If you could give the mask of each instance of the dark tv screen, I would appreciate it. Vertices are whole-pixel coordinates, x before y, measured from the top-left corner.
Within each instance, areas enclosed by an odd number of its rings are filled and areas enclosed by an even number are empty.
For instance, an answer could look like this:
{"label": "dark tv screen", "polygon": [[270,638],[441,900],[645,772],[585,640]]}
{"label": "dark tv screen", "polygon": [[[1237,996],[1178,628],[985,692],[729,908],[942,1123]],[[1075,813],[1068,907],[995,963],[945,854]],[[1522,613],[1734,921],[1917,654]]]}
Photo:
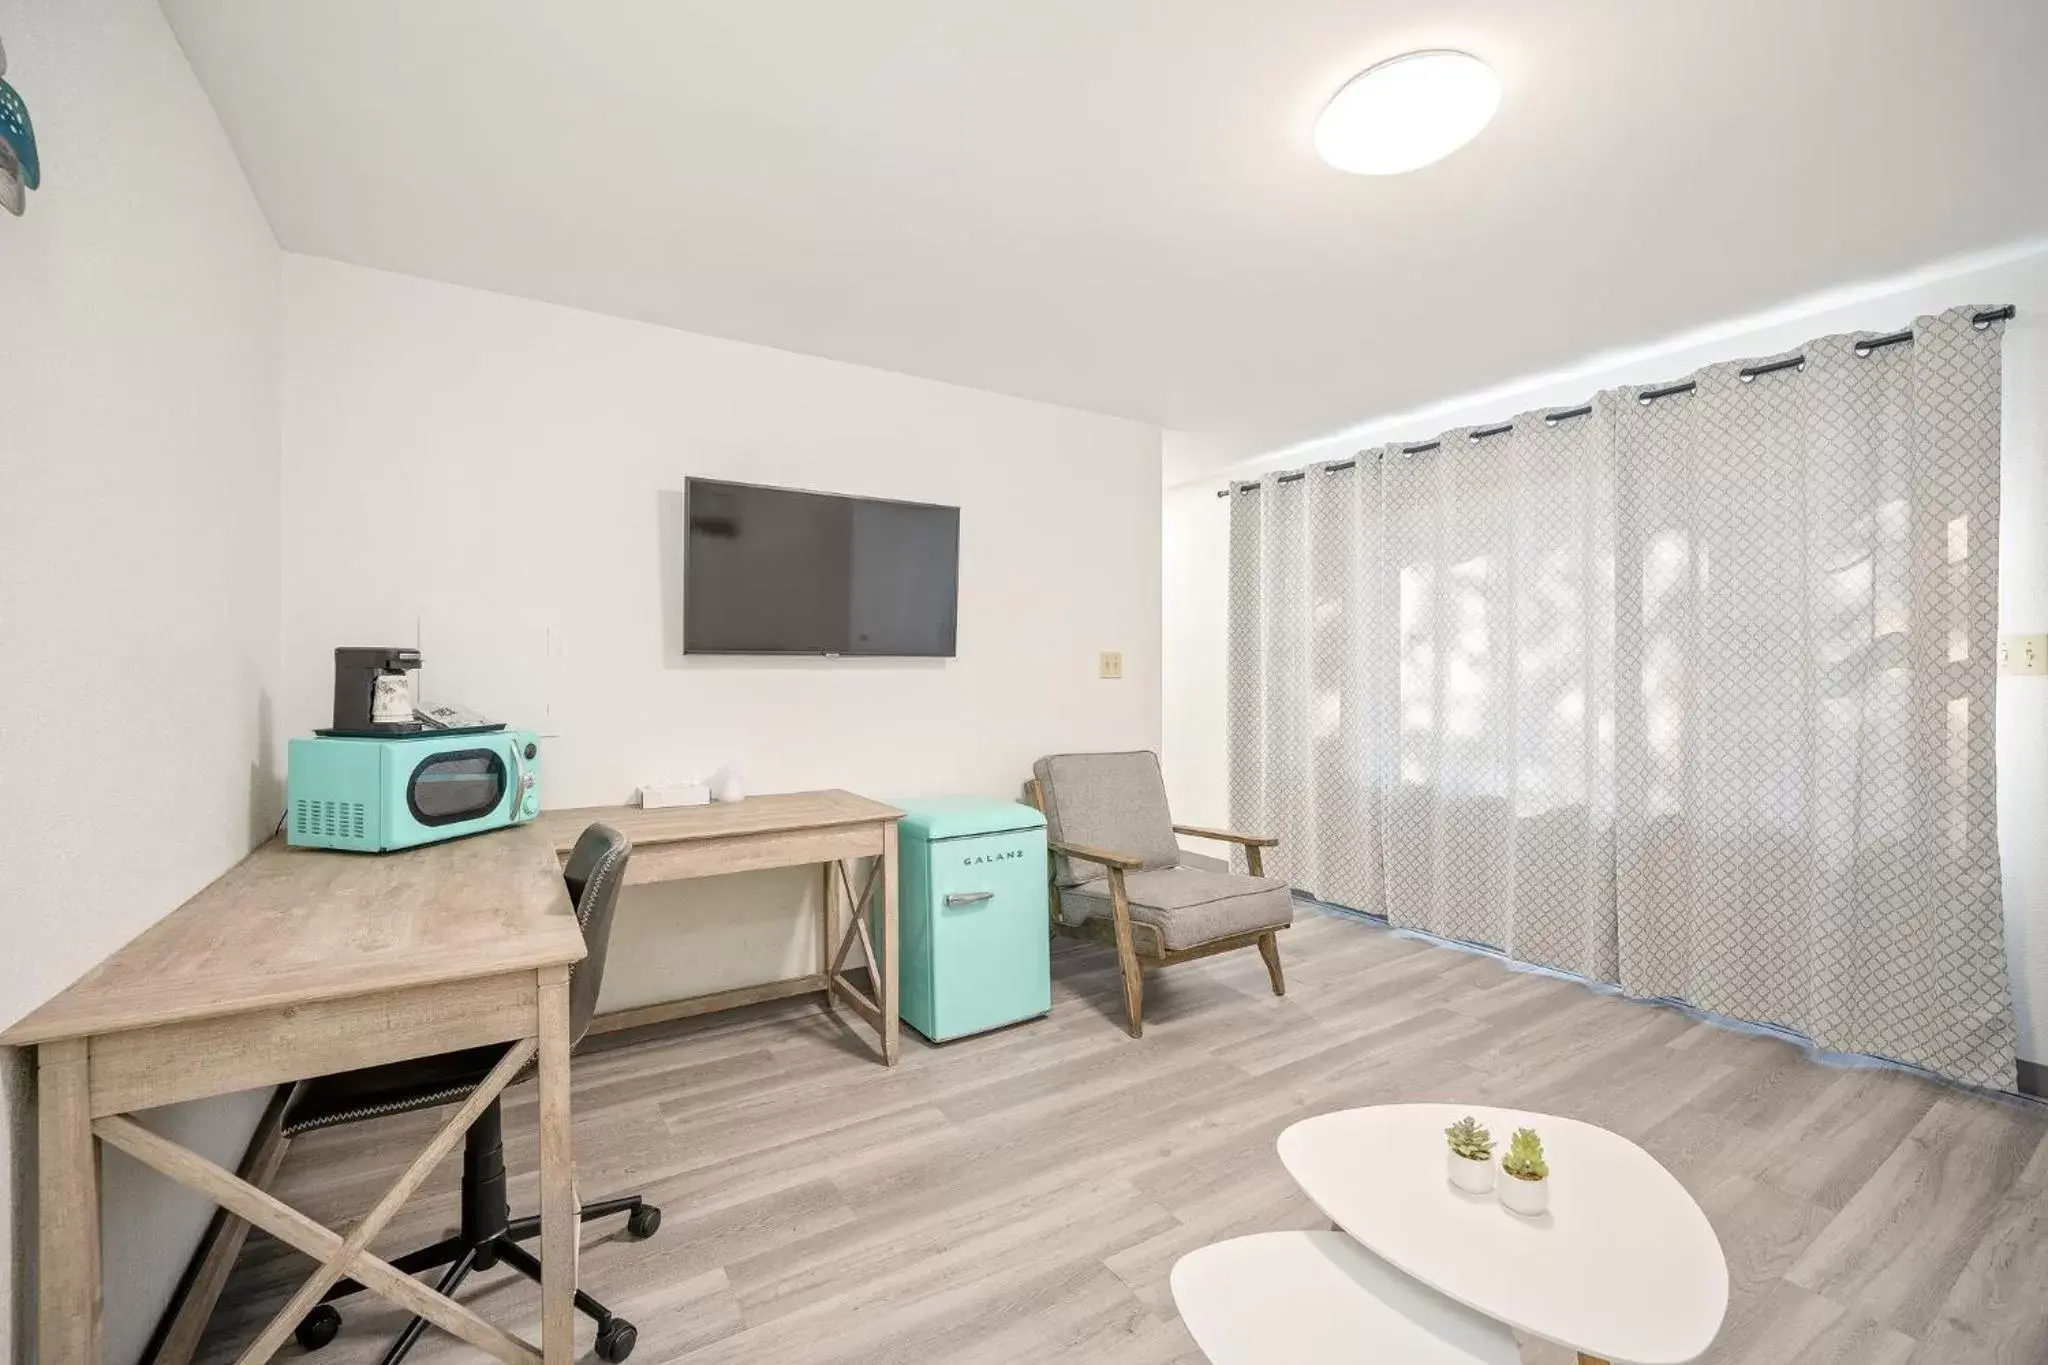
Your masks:
{"label": "dark tv screen", "polygon": [[685,489],[684,653],[952,657],[957,643],[958,508],[834,495],[692,478]]}

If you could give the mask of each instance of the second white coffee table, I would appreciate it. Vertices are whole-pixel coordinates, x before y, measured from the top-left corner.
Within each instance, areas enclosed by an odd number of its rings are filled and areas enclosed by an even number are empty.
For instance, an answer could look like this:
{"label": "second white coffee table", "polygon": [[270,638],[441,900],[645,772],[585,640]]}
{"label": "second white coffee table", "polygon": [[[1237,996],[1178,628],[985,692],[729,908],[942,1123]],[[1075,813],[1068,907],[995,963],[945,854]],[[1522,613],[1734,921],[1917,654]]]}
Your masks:
{"label": "second white coffee table", "polygon": [[1170,1287],[1186,1328],[1212,1365],[1517,1365],[1522,1357],[1507,1327],[1446,1298],[1388,1265],[1343,1232],[1286,1231],[1255,1234],[1205,1246],[1184,1256],[1171,1271]]}
{"label": "second white coffee table", "polygon": [[[1302,1120],[1280,1134],[1278,1152],[1290,1175],[1329,1218],[1383,1260],[1440,1293],[1494,1320],[1577,1351],[1584,1358],[1647,1365],[1685,1365],[1711,1346],[1727,1308],[1728,1282],[1725,1255],[1703,1211],[1673,1176],[1638,1146],[1606,1130],[1561,1117],[1469,1106],[1418,1104],[1353,1109]],[[1538,1129],[1552,1170],[1549,1212],[1535,1219],[1509,1213],[1493,1194],[1468,1195],[1451,1186],[1446,1174],[1444,1128],[1468,1112],[1489,1128],[1502,1147],[1515,1127]]]}

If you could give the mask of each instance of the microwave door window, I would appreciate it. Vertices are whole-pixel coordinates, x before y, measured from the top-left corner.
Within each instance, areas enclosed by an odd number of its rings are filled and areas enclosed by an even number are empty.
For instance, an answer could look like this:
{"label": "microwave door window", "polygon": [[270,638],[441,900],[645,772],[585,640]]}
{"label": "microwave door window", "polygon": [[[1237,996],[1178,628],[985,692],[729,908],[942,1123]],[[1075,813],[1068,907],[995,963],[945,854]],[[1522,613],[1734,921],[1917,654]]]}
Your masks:
{"label": "microwave door window", "polygon": [[485,749],[440,754],[420,764],[408,785],[407,798],[413,817],[426,826],[439,826],[482,818],[491,814],[503,800],[507,787],[507,771],[501,756]]}

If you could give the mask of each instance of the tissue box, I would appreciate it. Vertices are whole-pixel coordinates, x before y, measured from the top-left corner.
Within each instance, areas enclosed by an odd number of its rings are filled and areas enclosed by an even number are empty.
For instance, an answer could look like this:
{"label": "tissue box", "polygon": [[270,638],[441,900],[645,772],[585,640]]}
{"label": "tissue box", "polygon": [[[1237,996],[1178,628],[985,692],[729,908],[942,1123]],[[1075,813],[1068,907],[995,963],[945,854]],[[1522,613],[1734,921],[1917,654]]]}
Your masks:
{"label": "tissue box", "polygon": [[686,781],[642,786],[639,790],[639,803],[644,808],[651,809],[708,804],[712,798],[709,783],[698,781]]}

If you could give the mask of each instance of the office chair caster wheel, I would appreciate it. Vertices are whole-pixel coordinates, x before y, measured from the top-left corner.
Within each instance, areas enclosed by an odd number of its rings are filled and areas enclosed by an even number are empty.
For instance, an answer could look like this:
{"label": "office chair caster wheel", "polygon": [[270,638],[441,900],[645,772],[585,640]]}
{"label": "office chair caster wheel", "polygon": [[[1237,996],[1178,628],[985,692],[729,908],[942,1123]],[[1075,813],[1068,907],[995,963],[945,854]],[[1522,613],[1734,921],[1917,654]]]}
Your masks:
{"label": "office chair caster wheel", "polygon": [[615,1316],[597,1335],[595,1343],[596,1353],[600,1359],[612,1365],[625,1361],[631,1354],[637,1342],[637,1330],[630,1322]]}
{"label": "office chair caster wheel", "polygon": [[295,1337],[302,1348],[309,1352],[319,1350],[333,1341],[341,1326],[341,1317],[337,1309],[327,1304],[319,1304],[308,1312],[295,1329]]}
{"label": "office chair caster wheel", "polygon": [[659,1230],[662,1215],[660,1209],[651,1205],[643,1205],[631,1211],[625,1228],[632,1238],[643,1240],[651,1237]]}

